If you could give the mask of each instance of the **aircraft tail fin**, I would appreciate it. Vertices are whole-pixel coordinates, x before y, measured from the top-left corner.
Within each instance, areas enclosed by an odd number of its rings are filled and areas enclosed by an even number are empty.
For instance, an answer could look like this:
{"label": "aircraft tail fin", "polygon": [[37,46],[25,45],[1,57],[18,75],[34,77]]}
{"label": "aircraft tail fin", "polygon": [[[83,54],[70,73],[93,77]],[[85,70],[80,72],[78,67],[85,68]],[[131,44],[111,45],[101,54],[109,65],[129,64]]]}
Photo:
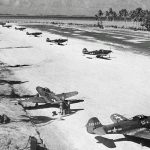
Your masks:
{"label": "aircraft tail fin", "polygon": [[99,118],[94,117],[90,119],[89,120],[87,124],[86,123],[87,132],[91,134],[95,134],[94,130],[97,128],[102,127],[103,127],[103,126],[98,119]]}
{"label": "aircraft tail fin", "polygon": [[47,42],[51,42],[50,38],[47,38],[46,40]]}
{"label": "aircraft tail fin", "polygon": [[82,53],[84,54],[88,52],[89,51],[85,48],[83,48]]}

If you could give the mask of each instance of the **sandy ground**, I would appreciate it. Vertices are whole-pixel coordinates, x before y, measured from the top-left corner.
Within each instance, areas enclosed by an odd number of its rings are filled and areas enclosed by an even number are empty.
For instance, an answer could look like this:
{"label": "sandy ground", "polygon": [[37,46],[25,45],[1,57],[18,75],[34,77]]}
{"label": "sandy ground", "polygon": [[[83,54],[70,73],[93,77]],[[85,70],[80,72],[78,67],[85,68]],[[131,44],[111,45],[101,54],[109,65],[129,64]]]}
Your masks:
{"label": "sandy ground", "polygon": [[[29,64],[32,66],[21,69],[14,69],[14,73],[21,81],[30,81],[24,84],[24,88],[28,90],[32,94],[36,94],[35,87],[38,86],[48,87],[53,91],[57,93],[72,91],[76,90],[80,93],[76,98],[82,98],[86,102],[77,104],[71,106],[75,113],[60,120],[56,116],[56,120],[52,120],[40,126],[37,126],[45,143],[49,149],[64,150],[68,150],[72,149],[81,150],[85,149],[89,150],[93,149],[95,150],[100,149],[104,150],[110,148],[110,146],[105,138],[114,139],[118,139],[124,137],[121,135],[107,135],[103,138],[99,136],[95,139],[96,135],[91,135],[86,132],[85,126],[89,118],[94,116],[98,117],[103,124],[111,123],[110,114],[117,113],[130,117],[139,114],[150,115],[149,108],[150,104],[149,97],[149,91],[150,83],[149,79],[150,73],[150,61],[149,57],[131,53],[129,52],[120,52],[116,47],[112,47],[113,52],[111,56],[111,60],[99,59],[94,58],[92,59],[87,59],[82,53],[82,49],[86,47],[91,50],[101,48],[110,48],[102,42],[91,42],[77,39],[69,38],[68,45],[63,46],[55,45],[51,45],[45,42],[46,38],[49,37],[55,38],[60,36],[44,32],[43,33],[42,37],[36,38],[31,36],[27,36],[24,31],[15,31],[14,27],[10,29],[0,27],[0,38],[1,42],[0,49],[0,60],[9,64]],[[123,140],[119,142],[115,142],[115,150],[121,150],[126,149],[130,150],[134,149],[138,150],[141,149],[141,145],[136,143],[137,142]],[[30,110],[29,113],[33,116],[45,116],[51,118],[54,108],[47,108],[49,109],[35,110]],[[150,149],[146,146],[143,146],[142,149]],[[28,29],[28,31],[32,31],[34,29]]]}

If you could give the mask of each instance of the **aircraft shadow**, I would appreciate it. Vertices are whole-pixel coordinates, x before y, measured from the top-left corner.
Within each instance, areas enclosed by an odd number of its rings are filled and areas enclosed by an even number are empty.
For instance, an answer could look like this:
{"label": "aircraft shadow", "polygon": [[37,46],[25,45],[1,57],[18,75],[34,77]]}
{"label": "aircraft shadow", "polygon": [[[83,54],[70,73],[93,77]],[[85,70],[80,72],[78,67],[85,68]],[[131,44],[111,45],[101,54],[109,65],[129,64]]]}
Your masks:
{"label": "aircraft shadow", "polygon": [[28,106],[23,108],[26,110],[34,110],[39,109],[52,108],[59,108],[60,107],[59,104],[51,104],[49,103],[47,104],[35,106]]}
{"label": "aircraft shadow", "polygon": [[8,49],[21,48],[32,48],[32,46],[20,46],[16,47],[6,47],[0,48],[1,49]]}
{"label": "aircraft shadow", "polygon": [[36,150],[49,150],[47,148],[43,147],[42,147],[39,145],[37,145]]}
{"label": "aircraft shadow", "polygon": [[138,144],[142,144],[140,145],[148,147],[150,148],[150,140],[148,139],[140,138],[132,136],[126,135],[125,134],[125,138],[118,139],[114,140],[114,142],[125,141],[129,141],[134,142]]}
{"label": "aircraft shadow", "polygon": [[70,114],[66,114],[66,115],[62,117],[65,117],[70,116],[76,113],[76,112],[84,110],[85,109],[70,109]]}
{"label": "aircraft shadow", "polygon": [[0,93],[0,97],[8,98],[12,99],[10,98],[26,98],[35,97],[37,95],[24,95],[20,96],[20,95],[15,93],[14,88],[12,88],[12,90],[10,94],[9,95],[1,94]]}
{"label": "aircraft shadow", "polygon": [[100,143],[104,145],[109,148],[115,148],[116,146],[115,142],[128,141],[133,142],[138,144],[142,144],[140,145],[148,147],[150,148],[150,140],[136,137],[127,135],[125,135],[125,138],[116,139],[116,140],[105,138],[101,136],[96,136],[95,138],[97,141],[97,143]]}
{"label": "aircraft shadow", "polygon": [[28,98],[36,96],[34,95],[24,95],[20,96],[19,94],[9,94],[11,95],[0,94],[0,97],[9,98]]}
{"label": "aircraft shadow", "polygon": [[24,118],[20,119],[20,121],[27,122],[31,121],[32,123],[38,125],[39,124],[43,124],[50,123],[50,122],[55,120],[55,118],[51,118],[46,116],[29,116],[31,117],[24,115],[22,115],[20,116]]}
{"label": "aircraft shadow", "polygon": [[95,57],[99,59],[111,60],[111,58],[109,57]]}
{"label": "aircraft shadow", "polygon": [[[39,109],[52,108],[58,108],[61,106],[58,104],[54,104],[46,103],[48,104],[44,104],[36,106],[28,106],[26,107],[25,105],[24,109],[29,110],[33,110],[36,109],[34,110]],[[76,100],[78,101],[71,102],[71,104],[83,102],[85,100]]]}
{"label": "aircraft shadow", "polygon": [[6,80],[0,80],[0,83],[1,85],[8,84],[12,85],[17,84],[22,84],[30,81],[23,81],[25,82],[20,81],[16,81]]}
{"label": "aircraft shadow", "polygon": [[32,65],[23,64],[25,65],[13,65],[15,66],[10,65],[4,66],[7,67],[14,68],[23,67],[27,67]]}
{"label": "aircraft shadow", "polygon": [[53,120],[55,120],[55,119],[45,116],[31,116],[30,119],[32,123],[37,124],[47,123]]}

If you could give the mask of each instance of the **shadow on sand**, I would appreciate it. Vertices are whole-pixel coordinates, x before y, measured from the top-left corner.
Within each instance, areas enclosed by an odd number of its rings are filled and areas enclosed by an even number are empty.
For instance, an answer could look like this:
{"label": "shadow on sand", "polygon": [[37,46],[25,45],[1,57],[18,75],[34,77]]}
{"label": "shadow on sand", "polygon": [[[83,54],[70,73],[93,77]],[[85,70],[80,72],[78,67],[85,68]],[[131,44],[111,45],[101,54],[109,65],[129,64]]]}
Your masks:
{"label": "shadow on sand", "polygon": [[7,67],[14,68],[23,67],[27,67],[32,65],[23,64],[25,65],[13,65],[15,66],[10,65],[4,66]]}
{"label": "shadow on sand", "polygon": [[24,122],[30,121],[35,124],[40,124],[47,123],[56,119],[45,116],[30,116],[30,117],[25,115],[21,115],[21,117],[24,117],[20,120],[22,121],[26,121]]}
{"label": "shadow on sand", "polygon": [[0,93],[0,97],[7,98],[11,98],[9,99],[14,98],[12,99],[17,98],[26,98],[35,97],[37,95],[24,95],[20,96],[20,95],[15,93],[14,88],[12,88],[12,90],[10,94],[9,95],[1,94]]}
{"label": "shadow on sand", "polygon": [[20,81],[16,81],[6,80],[0,80],[0,83],[1,85],[8,84],[12,85],[17,84],[22,84],[30,81],[23,81],[25,82]]}
{"label": "shadow on sand", "polygon": [[16,47],[6,47],[0,48],[1,49],[8,49],[21,48],[32,48],[32,46],[20,46]]}
{"label": "shadow on sand", "polygon": [[38,124],[50,122],[50,121],[55,120],[55,119],[45,116],[33,116],[31,117],[30,118],[31,122],[35,123],[33,124]]}
{"label": "shadow on sand", "polygon": [[101,136],[96,136],[95,138],[97,141],[97,143],[100,143],[104,145],[109,148],[115,148],[116,146],[115,142],[126,141],[135,142],[133,143],[141,144],[143,146],[149,147],[150,149],[150,140],[136,137],[127,135],[125,135],[125,138],[116,139],[116,140],[105,138]]}
{"label": "shadow on sand", "polygon": [[39,109],[52,108],[59,108],[60,107],[59,104],[52,104],[48,103],[46,104],[35,106],[25,106],[24,109],[27,110],[34,110]]}
{"label": "shadow on sand", "polygon": [[[34,110],[39,109],[52,108],[58,108],[61,106],[58,104],[54,104],[46,103],[48,104],[44,104],[36,106],[30,106],[24,107],[24,109],[29,110],[33,110],[36,109]],[[71,104],[83,102],[85,100],[73,100],[75,101],[71,102]],[[31,94],[31,96],[32,96],[32,95]]]}
{"label": "shadow on sand", "polygon": [[111,57],[96,57],[99,59],[111,60]]}

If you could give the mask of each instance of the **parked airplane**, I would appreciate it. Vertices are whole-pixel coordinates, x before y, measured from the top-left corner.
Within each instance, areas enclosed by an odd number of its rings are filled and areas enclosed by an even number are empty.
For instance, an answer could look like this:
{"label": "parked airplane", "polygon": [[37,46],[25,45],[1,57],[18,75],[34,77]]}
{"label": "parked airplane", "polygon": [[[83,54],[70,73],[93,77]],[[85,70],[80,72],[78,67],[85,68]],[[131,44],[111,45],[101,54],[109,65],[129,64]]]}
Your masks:
{"label": "parked airplane", "polygon": [[48,42],[55,43],[59,45],[64,45],[62,44],[68,41],[68,39],[59,39],[51,40],[48,38],[47,37],[46,42]]}
{"label": "parked airplane", "polygon": [[0,26],[1,24],[2,26],[7,24],[4,22],[0,22]]}
{"label": "parked airplane", "polygon": [[36,87],[36,89],[38,93],[36,97],[32,97],[28,99],[22,101],[22,100],[18,102],[29,102],[36,103],[36,106],[38,106],[38,103],[45,103],[43,104],[47,103],[54,104],[59,104],[59,105],[64,102],[65,103],[69,103],[67,102],[71,103],[69,104],[76,103],[83,101],[84,100],[70,99],[67,98],[72,97],[78,94],[78,92],[76,91],[65,93],[60,94],[56,94],[51,91],[47,88],[39,87],[40,86]]}
{"label": "parked airplane", "polygon": [[1,26],[5,27],[9,28],[13,26],[11,25],[7,25],[5,24]]}
{"label": "parked airplane", "polygon": [[26,29],[25,27],[15,27],[16,30],[18,30],[22,31]]}
{"label": "parked airplane", "polygon": [[102,57],[106,56],[112,52],[111,50],[107,50],[101,49],[100,50],[88,51],[85,47],[82,51],[83,54],[92,55],[96,55],[97,58],[104,58]]}
{"label": "parked airplane", "polygon": [[37,37],[43,33],[41,32],[34,32],[32,33],[26,32],[27,35],[32,35],[36,37]]}
{"label": "parked airplane", "polygon": [[115,123],[107,125],[102,125],[98,119],[99,118],[94,117],[89,120],[86,126],[87,130],[88,133],[93,134],[103,135],[108,134],[119,134],[128,135],[132,136],[146,139],[150,139],[150,116],[139,115],[135,116],[132,118],[128,119],[118,114],[114,114],[109,118]]}

